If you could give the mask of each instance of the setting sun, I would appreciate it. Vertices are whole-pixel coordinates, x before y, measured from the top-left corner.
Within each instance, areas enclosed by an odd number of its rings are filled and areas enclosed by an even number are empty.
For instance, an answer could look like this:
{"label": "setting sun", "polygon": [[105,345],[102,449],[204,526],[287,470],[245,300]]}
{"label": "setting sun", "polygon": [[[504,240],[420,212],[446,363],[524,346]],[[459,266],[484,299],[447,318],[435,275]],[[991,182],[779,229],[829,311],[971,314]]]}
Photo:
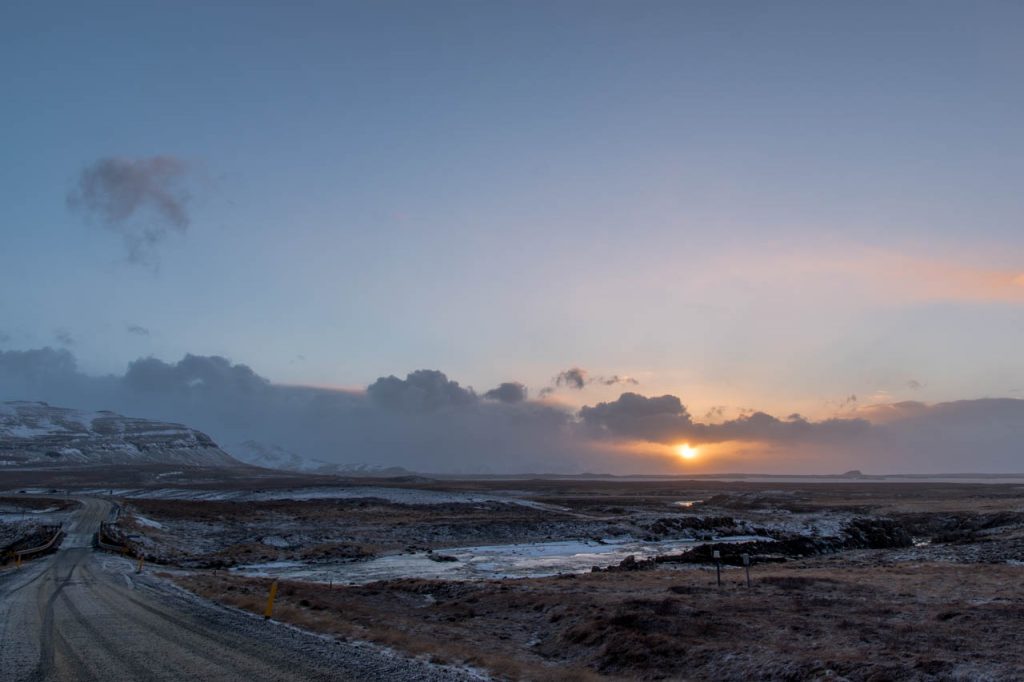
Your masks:
{"label": "setting sun", "polygon": [[684,459],[692,459],[696,457],[698,453],[698,450],[688,444],[682,444],[676,447],[676,452]]}

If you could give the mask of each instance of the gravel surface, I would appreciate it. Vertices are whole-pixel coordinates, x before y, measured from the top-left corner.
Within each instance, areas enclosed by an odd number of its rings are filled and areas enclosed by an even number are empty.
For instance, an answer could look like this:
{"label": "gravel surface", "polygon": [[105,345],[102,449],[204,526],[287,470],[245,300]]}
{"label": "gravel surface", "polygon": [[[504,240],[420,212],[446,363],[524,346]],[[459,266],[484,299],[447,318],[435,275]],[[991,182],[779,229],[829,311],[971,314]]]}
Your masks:
{"label": "gravel surface", "polygon": [[0,667],[4,680],[18,681],[69,680],[346,680],[350,679],[439,680],[481,679],[470,671],[431,664],[364,643],[340,642],[212,604],[145,573],[135,574],[133,561],[94,552],[89,545],[92,533],[109,514],[109,503],[89,498],[73,520],[64,545],[58,553],[0,573]]}

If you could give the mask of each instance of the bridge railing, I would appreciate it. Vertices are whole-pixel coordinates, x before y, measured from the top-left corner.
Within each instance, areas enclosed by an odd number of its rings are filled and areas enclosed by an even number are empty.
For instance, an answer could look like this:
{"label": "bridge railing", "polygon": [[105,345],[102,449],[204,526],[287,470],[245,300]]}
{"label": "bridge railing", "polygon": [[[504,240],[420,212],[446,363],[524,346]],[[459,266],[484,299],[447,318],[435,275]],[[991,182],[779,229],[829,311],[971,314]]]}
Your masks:
{"label": "bridge railing", "polygon": [[6,557],[4,557],[3,563],[7,563],[11,559],[17,561],[39,555],[56,549],[59,545],[64,533],[62,524],[57,526],[51,526],[52,534],[46,542],[38,546],[19,550],[11,550]]}

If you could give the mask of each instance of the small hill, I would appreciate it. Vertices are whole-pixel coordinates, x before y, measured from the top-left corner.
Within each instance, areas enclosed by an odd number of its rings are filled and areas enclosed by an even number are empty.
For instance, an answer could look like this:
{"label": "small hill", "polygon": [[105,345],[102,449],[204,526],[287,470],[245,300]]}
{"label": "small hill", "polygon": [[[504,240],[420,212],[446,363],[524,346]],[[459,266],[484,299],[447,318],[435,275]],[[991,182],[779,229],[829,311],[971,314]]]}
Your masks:
{"label": "small hill", "polygon": [[206,434],[179,424],[123,416],[109,411],[91,412],[51,406],[45,402],[0,402],[0,467],[82,465],[158,464],[212,467],[230,467],[242,465],[225,452]]}

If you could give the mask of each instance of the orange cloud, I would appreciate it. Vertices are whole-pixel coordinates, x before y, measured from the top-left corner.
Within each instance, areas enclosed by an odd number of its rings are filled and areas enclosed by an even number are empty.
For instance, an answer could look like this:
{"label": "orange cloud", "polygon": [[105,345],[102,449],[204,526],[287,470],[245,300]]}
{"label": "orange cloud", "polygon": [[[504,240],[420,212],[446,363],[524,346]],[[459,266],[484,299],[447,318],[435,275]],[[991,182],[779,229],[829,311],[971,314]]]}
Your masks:
{"label": "orange cloud", "polygon": [[841,250],[831,249],[732,255],[704,270],[700,279],[705,286],[712,286],[724,279],[769,291],[779,288],[793,290],[804,296],[848,294],[860,294],[885,302],[897,303],[939,301],[988,302],[1024,302],[1024,271],[1017,269],[991,268],[953,259],[943,259],[876,249],[851,247]]}
{"label": "orange cloud", "polygon": [[899,254],[876,253],[854,266],[864,273],[877,277],[884,291],[893,291],[915,299],[930,300],[1024,302],[1024,274],[1018,271],[982,268],[954,262],[916,258]]}
{"label": "orange cloud", "polygon": [[859,249],[844,254],[811,252],[773,256],[759,256],[756,264],[743,264],[743,270],[752,278],[770,287],[776,282],[802,288],[812,285],[821,286],[825,292],[835,289],[858,290],[874,298],[897,302],[954,301],[985,301],[1024,302],[1024,271],[981,267],[964,262],[921,257],[888,251]]}

